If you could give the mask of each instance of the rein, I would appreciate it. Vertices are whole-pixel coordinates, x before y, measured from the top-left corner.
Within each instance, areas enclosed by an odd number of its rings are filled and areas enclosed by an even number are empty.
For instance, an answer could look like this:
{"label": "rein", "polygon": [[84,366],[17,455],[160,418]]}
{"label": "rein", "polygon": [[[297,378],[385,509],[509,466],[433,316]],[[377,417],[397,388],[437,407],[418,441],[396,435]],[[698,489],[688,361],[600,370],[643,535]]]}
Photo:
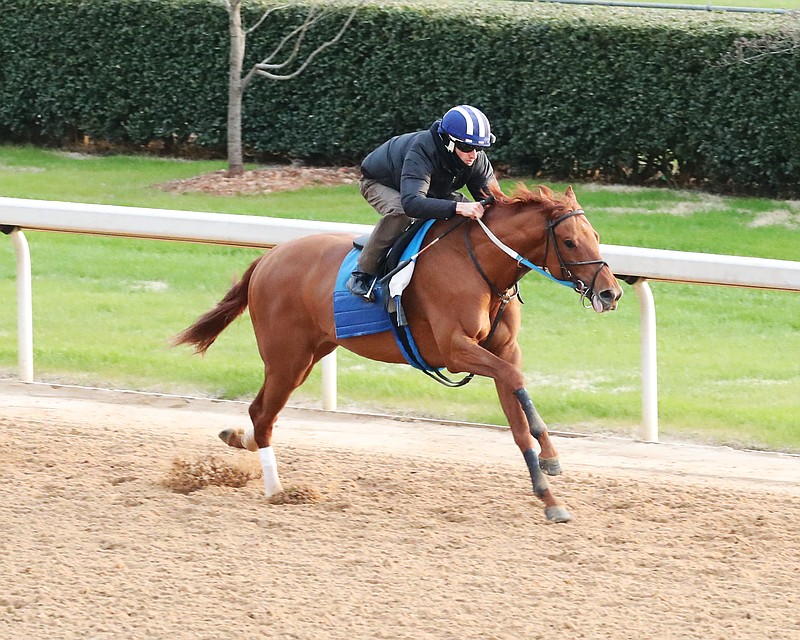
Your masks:
{"label": "rein", "polygon": [[[477,221],[489,239],[500,249],[520,265],[524,266],[550,279],[559,284],[572,288],[576,288],[576,284],[574,281],[557,279],[545,269],[534,264],[506,245],[492,233],[482,220],[477,219]],[[578,211],[567,214],[568,215],[575,215]],[[549,224],[548,231],[551,231]],[[549,243],[549,234],[548,236],[548,245]]]}
{"label": "rein", "polygon": [[[501,250],[518,264],[538,273],[561,285],[569,287],[577,291],[580,295],[582,300],[589,298],[593,291],[596,279],[602,269],[607,263],[602,260],[578,261],[568,262],[563,259],[558,244],[555,229],[560,223],[569,218],[579,215],[585,215],[584,209],[574,209],[547,223],[545,252],[543,262],[546,266],[551,240],[558,259],[564,280],[557,278],[544,267],[539,267],[503,243],[500,239],[496,237],[481,219],[476,219],[479,225],[490,240]],[[592,263],[598,265],[589,287],[581,280],[575,277],[569,269],[569,266],[591,265]],[[467,234],[467,241],[470,255],[479,273],[497,295],[500,295],[497,290],[484,273],[472,251]]]}

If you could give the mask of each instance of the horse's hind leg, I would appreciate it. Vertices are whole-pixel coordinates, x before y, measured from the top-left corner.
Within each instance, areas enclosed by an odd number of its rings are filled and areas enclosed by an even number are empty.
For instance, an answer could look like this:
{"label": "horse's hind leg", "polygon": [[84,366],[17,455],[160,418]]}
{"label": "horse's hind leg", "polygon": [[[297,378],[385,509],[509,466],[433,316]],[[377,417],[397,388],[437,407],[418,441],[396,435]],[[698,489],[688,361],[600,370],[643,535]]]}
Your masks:
{"label": "horse's hind leg", "polygon": [[[249,414],[253,425],[246,430],[238,429],[228,429],[219,433],[219,437],[227,444],[232,447],[257,451],[259,446],[255,438],[255,426],[260,420],[267,382],[269,375],[265,371],[265,382],[261,387],[255,398],[249,406]],[[272,431],[277,414],[281,410],[279,409],[275,413],[272,424],[267,426],[265,430],[266,434],[266,443],[262,446],[270,446]],[[288,399],[291,390],[283,401],[283,407]]]}
{"label": "horse's hind leg", "polygon": [[284,359],[276,358],[277,365],[265,364],[265,376],[264,383],[249,409],[252,426],[243,433],[235,430],[227,430],[220,433],[220,438],[230,446],[258,452],[261,461],[265,490],[268,497],[282,490],[277,472],[277,466],[272,443],[272,433],[279,413],[284,407],[292,392],[305,381],[316,363],[335,348],[335,344],[326,344],[317,349],[314,353],[307,352]]}

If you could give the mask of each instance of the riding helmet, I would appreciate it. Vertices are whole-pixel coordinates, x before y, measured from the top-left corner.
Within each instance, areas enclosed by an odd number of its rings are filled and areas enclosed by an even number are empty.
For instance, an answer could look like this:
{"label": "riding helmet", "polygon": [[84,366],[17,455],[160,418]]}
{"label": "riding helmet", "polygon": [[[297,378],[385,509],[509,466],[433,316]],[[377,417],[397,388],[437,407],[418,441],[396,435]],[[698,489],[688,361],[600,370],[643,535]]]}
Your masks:
{"label": "riding helmet", "polygon": [[453,139],[477,147],[487,148],[495,142],[495,137],[492,133],[489,121],[482,111],[469,105],[459,105],[447,111],[439,124],[438,131],[440,135],[447,134]]}

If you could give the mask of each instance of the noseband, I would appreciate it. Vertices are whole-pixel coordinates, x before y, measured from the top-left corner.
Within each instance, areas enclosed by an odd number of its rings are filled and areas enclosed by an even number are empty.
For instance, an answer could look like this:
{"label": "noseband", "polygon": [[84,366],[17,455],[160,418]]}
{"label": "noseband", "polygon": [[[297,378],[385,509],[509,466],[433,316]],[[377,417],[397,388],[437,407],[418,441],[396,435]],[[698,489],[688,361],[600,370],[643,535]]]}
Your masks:
{"label": "noseband", "polygon": [[[574,216],[585,215],[584,210],[578,209],[568,212],[547,223],[547,237],[543,264],[546,265],[551,241],[561,269],[561,274],[563,279],[570,282],[574,285],[574,289],[580,294],[582,299],[590,299],[593,292],[596,280],[603,267],[608,266],[604,260],[574,261],[569,262],[564,260],[559,249],[555,229],[560,223]],[[588,265],[594,265],[598,265],[591,282],[588,286],[581,280],[572,274],[569,267]]]}

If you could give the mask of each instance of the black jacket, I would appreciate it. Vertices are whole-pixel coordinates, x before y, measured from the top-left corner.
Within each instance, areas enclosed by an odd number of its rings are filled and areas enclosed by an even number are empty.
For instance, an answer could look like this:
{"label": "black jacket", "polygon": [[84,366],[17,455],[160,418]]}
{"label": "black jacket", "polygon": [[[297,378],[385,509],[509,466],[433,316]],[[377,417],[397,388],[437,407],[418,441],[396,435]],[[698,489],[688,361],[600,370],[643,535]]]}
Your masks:
{"label": "black jacket", "polygon": [[455,215],[456,204],[453,193],[466,185],[475,200],[481,199],[487,186],[494,178],[492,167],[484,151],[479,151],[475,163],[469,168],[454,153],[448,152],[437,130],[440,121],[436,121],[429,129],[401,135],[392,138],[370,153],[363,161],[361,167],[364,176],[377,181],[400,192],[403,207],[407,215],[418,218],[446,218]]}

